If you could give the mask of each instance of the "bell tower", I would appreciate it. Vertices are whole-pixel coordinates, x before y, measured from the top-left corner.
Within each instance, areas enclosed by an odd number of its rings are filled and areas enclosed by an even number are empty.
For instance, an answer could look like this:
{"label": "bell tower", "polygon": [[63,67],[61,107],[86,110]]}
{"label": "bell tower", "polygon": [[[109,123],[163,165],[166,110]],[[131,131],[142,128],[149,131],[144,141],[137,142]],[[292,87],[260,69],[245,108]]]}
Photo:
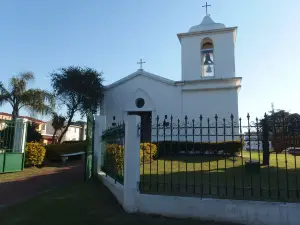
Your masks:
{"label": "bell tower", "polygon": [[227,27],[221,23],[215,23],[208,14],[207,14],[199,25],[191,27],[187,33],[181,33],[177,35],[181,44],[181,53],[182,75],[182,81],[208,79],[232,78],[235,77],[235,44],[237,27]]}

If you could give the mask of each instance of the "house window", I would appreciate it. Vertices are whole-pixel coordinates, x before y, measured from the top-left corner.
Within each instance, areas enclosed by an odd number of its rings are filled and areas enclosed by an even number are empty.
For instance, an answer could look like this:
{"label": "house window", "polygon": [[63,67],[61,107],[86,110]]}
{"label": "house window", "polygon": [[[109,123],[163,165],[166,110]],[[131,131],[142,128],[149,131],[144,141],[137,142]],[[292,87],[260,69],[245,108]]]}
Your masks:
{"label": "house window", "polygon": [[213,77],[214,75],[214,48],[212,40],[209,38],[204,38],[202,42],[201,49],[202,67],[202,76],[205,77]]}

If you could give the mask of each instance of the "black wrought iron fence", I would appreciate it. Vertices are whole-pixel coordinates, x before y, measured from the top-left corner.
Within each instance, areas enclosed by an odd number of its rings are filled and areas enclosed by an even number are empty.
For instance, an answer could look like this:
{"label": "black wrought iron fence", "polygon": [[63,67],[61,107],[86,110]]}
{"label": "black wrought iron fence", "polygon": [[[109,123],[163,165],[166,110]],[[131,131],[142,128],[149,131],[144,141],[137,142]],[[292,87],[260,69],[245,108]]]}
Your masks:
{"label": "black wrought iron fence", "polygon": [[[273,120],[266,116],[260,120],[256,117],[253,121],[249,115],[244,119],[236,118],[232,115],[228,118],[220,118],[216,115],[212,118],[205,118],[201,115],[196,119],[190,119],[186,116],[183,121],[165,116],[163,120],[158,117],[153,121],[149,121],[151,129],[145,122],[139,126],[139,133],[151,132],[151,141],[146,143],[141,139],[142,146],[147,145],[149,146],[141,149],[141,159],[150,156],[149,160],[141,160],[141,169],[140,188],[142,192],[178,195],[194,195],[192,196],[244,199],[283,201],[295,202],[299,201],[300,189],[299,183],[300,173],[300,131],[299,121],[286,121],[285,118]],[[154,155],[152,149],[156,149]]]}
{"label": "black wrought iron fence", "polygon": [[2,120],[0,120],[0,153],[8,152],[12,152],[13,148],[14,134],[15,129],[15,125],[16,125],[14,121]]}
{"label": "black wrought iron fence", "polygon": [[122,184],[123,184],[124,176],[124,155],[125,133],[125,125],[123,122],[122,124],[118,124],[105,130],[102,135],[102,140],[104,144],[103,149],[105,150],[100,154],[102,154],[103,162],[102,171],[106,173],[106,175],[107,175],[113,178],[117,183],[117,181]]}

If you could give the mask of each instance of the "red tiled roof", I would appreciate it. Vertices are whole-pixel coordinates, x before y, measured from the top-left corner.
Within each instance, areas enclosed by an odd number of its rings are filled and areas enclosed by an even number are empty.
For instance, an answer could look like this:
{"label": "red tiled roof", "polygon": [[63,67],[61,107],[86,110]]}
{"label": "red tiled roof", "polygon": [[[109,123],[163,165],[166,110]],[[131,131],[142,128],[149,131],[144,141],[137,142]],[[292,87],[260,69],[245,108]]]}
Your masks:
{"label": "red tiled roof", "polygon": [[[46,124],[46,122],[41,120],[36,119],[28,116],[18,116],[18,118],[22,118],[27,119],[30,121],[37,123],[41,123]],[[0,112],[0,115],[7,116],[12,116],[12,114],[6,113],[4,112]]]}
{"label": "red tiled roof", "polygon": [[0,112],[0,115],[11,116],[11,114],[2,112]]}

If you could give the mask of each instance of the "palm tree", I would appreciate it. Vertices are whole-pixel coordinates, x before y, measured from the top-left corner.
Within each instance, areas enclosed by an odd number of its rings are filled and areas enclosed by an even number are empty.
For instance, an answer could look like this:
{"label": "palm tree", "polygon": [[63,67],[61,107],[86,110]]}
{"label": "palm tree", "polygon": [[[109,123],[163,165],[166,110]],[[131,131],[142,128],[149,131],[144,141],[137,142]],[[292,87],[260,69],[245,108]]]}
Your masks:
{"label": "palm tree", "polygon": [[57,132],[65,127],[66,118],[55,113],[53,113],[52,116],[52,124],[51,124],[54,130],[54,132],[52,138],[52,144],[54,144],[54,142],[55,136]]}
{"label": "palm tree", "polygon": [[12,107],[12,118],[14,119],[19,116],[19,109],[24,108],[30,110],[30,111],[44,115],[51,114],[54,104],[54,98],[51,93],[41,89],[26,89],[29,82],[34,80],[34,75],[30,72],[26,72],[16,76],[12,77],[9,82],[8,88],[5,88],[4,84],[0,80],[0,106],[8,102]]}

